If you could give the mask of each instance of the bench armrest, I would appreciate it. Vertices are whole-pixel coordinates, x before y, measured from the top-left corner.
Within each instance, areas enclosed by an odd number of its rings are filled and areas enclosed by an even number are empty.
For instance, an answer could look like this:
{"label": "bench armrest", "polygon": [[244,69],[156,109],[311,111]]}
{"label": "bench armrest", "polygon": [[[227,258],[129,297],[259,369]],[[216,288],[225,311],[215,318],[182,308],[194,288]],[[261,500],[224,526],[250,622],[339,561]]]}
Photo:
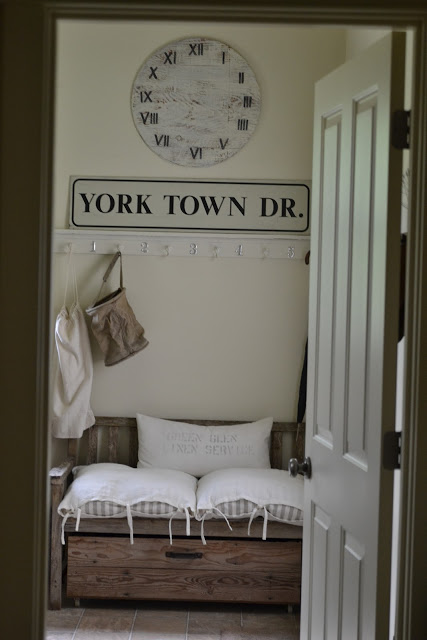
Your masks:
{"label": "bench armrest", "polygon": [[73,457],[69,457],[57,467],[53,467],[49,472],[50,481],[51,485],[60,485],[64,484],[71,472],[76,463]]}
{"label": "bench armrest", "polygon": [[75,464],[75,460],[72,456],[56,467],[52,468],[49,472],[51,496],[51,520],[50,543],[50,575],[49,598],[49,609],[61,609],[62,581],[62,569],[63,551],[61,543],[61,517],[58,513],[58,507],[63,497],[67,487],[67,481]]}

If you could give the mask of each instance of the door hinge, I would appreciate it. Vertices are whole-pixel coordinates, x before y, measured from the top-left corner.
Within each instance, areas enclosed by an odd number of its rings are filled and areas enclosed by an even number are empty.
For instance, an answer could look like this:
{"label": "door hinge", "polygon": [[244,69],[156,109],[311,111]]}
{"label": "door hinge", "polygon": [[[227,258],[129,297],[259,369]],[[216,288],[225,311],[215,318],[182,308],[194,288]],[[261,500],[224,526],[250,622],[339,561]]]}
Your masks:
{"label": "door hinge", "polygon": [[411,111],[401,110],[395,110],[392,115],[391,136],[391,143],[394,148],[399,149],[409,149],[410,129],[410,123]]}
{"label": "door hinge", "polygon": [[384,434],[383,443],[383,468],[390,470],[401,469],[401,439],[402,433],[398,431],[391,431]]}

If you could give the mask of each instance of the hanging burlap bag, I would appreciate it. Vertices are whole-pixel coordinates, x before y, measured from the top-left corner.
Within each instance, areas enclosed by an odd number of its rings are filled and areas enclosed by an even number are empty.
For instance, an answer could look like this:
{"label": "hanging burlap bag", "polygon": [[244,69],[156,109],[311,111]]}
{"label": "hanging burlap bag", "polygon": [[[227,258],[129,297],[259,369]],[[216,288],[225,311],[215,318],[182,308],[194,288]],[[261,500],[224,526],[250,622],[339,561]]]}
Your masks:
{"label": "hanging burlap bag", "polygon": [[[114,256],[103,278],[102,284],[96,300],[85,312],[91,317],[91,328],[104,355],[104,362],[106,366],[114,365],[130,357],[145,348],[149,344],[144,335],[144,329],[137,320],[134,313],[127,300],[126,293],[123,283],[122,254],[119,250]],[[120,288],[105,297],[100,298],[102,290],[110,275],[119,257],[120,259]]]}

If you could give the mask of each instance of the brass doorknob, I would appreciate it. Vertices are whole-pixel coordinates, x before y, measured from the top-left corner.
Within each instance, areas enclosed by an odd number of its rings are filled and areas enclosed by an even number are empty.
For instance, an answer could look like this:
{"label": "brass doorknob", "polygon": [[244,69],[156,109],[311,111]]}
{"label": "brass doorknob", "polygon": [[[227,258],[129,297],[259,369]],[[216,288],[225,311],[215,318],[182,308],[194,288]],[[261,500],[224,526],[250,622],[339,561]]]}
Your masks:
{"label": "brass doorknob", "polygon": [[312,470],[311,459],[307,456],[301,464],[296,458],[290,458],[288,465],[288,469],[290,476],[295,477],[299,474],[303,475],[307,478],[311,478]]}

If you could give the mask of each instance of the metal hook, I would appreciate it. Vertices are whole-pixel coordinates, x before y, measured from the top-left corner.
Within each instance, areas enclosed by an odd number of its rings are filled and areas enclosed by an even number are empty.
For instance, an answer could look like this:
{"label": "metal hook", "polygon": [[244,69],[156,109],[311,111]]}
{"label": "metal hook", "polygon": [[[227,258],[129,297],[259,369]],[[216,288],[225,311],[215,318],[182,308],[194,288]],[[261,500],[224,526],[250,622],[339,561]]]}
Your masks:
{"label": "metal hook", "polygon": [[243,245],[241,244],[240,243],[237,249],[236,247],[235,253],[240,256],[244,255],[243,254]]}

